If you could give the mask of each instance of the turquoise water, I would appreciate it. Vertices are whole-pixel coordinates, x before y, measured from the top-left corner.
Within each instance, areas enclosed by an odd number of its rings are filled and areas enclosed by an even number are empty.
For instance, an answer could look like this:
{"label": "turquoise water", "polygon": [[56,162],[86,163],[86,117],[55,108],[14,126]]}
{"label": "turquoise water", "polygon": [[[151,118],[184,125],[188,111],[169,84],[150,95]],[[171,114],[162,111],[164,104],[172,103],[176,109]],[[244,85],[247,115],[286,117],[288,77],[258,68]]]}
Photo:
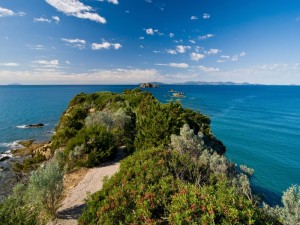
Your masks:
{"label": "turquoise water", "polygon": [[[185,107],[197,110],[204,114],[209,115],[212,121],[212,131],[227,147],[227,158],[239,164],[246,164],[256,170],[252,182],[254,189],[264,194],[268,203],[279,203],[282,192],[292,184],[300,184],[300,86],[162,86],[157,89],[148,89],[162,102],[168,102],[171,98],[167,90],[172,88],[185,93],[186,97],[180,100]],[[137,87],[128,85],[122,86],[110,86],[0,86],[0,151],[4,151],[13,146],[16,140],[28,139],[45,140],[50,139],[53,130],[58,121],[60,116],[73,96],[81,92],[90,93],[98,91],[106,91],[121,92],[125,89],[131,89]],[[23,129],[22,124],[45,123],[46,127],[34,129]]]}

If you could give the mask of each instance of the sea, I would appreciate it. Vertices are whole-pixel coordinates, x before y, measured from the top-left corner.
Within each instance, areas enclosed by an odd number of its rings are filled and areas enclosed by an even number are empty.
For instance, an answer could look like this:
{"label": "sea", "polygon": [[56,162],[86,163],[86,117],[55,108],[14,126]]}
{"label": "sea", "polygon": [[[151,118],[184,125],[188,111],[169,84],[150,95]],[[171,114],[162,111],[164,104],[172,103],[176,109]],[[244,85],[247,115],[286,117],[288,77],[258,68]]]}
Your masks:
{"label": "sea", "polygon": [[[251,179],[251,184],[255,192],[259,193],[270,205],[281,204],[281,197],[284,191],[289,187],[296,184],[300,185],[300,86],[279,86],[247,85],[243,86],[235,85],[231,86],[223,85],[162,85],[158,88],[146,89],[142,91],[149,91],[164,104],[174,99],[168,91],[172,89],[185,93],[185,97],[178,99],[185,108],[190,108],[209,116],[211,120],[212,131],[216,137],[224,143],[227,149],[226,157],[239,165],[243,164],[254,169],[255,173]],[[17,140],[35,139],[37,141],[46,141],[50,139],[62,113],[66,110],[69,102],[75,94],[108,91],[120,93],[127,89],[132,89],[138,87],[137,85],[73,85],[67,86],[63,85],[43,86],[15,85],[17,86],[0,86],[0,152],[4,152],[10,149],[18,148]],[[24,125],[40,123],[46,124],[43,128],[28,129]]]}

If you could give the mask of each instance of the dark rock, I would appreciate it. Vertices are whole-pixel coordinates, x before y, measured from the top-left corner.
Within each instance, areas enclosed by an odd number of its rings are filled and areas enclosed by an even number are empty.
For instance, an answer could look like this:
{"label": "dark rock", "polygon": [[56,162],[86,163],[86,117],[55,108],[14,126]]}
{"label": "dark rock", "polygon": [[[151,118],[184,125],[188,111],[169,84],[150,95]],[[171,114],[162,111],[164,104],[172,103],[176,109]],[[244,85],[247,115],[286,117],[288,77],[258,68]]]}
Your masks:
{"label": "dark rock", "polygon": [[140,88],[158,88],[158,85],[150,83],[144,83],[140,85]]}
{"label": "dark rock", "polygon": [[36,124],[31,124],[24,126],[27,128],[39,128],[44,126],[44,124],[40,123]]}
{"label": "dark rock", "polygon": [[0,157],[0,162],[4,161],[10,158],[9,156],[5,156],[1,158]]}

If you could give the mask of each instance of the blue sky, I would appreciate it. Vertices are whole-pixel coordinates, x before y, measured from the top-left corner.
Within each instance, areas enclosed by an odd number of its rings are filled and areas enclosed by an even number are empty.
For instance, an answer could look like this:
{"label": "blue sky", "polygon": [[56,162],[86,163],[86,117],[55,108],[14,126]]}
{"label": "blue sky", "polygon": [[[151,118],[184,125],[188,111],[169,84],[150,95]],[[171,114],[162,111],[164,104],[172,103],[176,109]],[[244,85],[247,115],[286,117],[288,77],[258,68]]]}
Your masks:
{"label": "blue sky", "polygon": [[191,81],[227,81],[269,84],[300,84],[300,0],[272,0],[240,0],[122,0],[0,0],[0,84],[18,83],[27,84],[132,84],[141,82],[156,81],[168,83]]}

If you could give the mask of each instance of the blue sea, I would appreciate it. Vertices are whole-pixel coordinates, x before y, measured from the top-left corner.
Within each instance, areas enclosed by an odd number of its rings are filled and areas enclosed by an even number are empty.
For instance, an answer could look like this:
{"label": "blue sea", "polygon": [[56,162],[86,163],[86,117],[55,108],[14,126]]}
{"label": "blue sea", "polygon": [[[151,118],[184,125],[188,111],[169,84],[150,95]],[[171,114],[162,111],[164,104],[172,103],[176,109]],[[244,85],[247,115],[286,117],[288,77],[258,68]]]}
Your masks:
{"label": "blue sea", "polygon": [[[300,184],[300,86],[172,86],[166,85],[156,89],[147,89],[164,104],[172,99],[168,90],[173,89],[184,92],[187,96],[180,100],[184,107],[194,109],[210,117],[212,122],[212,130],[216,137],[222,141],[227,147],[226,157],[238,164],[245,164],[255,169],[255,173],[252,179],[254,190],[264,195],[269,204],[279,204],[283,191],[293,184]],[[131,89],[137,87],[132,85],[94,85],[79,85],[75,86],[0,86],[0,153],[16,146],[16,140],[33,139],[38,141],[49,140],[59,119],[72,97],[80,92],[89,93],[100,91],[106,91],[121,92],[126,89]],[[24,124],[45,123],[44,128],[28,129],[24,128]]]}

